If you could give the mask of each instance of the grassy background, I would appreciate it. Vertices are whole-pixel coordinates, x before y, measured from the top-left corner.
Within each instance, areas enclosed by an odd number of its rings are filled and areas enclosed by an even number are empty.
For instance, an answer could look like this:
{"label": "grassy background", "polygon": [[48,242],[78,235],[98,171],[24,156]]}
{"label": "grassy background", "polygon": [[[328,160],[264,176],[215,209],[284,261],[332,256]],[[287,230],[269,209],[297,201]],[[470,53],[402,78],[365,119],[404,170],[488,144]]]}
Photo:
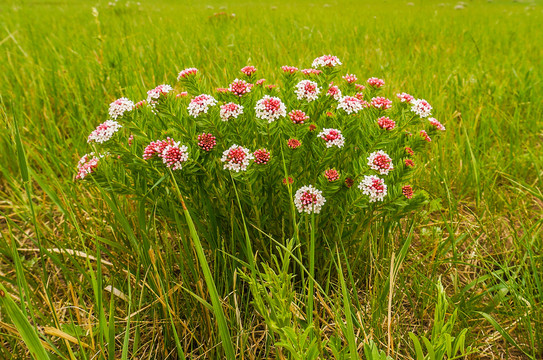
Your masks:
{"label": "grassy background", "polygon": [[[462,325],[470,327],[469,341],[481,357],[522,356],[517,346],[533,356],[543,356],[542,279],[542,246],[543,106],[542,62],[543,52],[542,6],[517,2],[469,2],[463,10],[454,10],[454,3],[419,2],[389,1],[375,4],[356,1],[302,2],[186,2],[182,4],[143,1],[140,5],[108,7],[107,3],[26,1],[0,3],[0,112],[4,131],[0,132],[0,279],[15,295],[26,296],[39,324],[60,327],[59,323],[70,323],[65,306],[81,307],[76,319],[85,322],[85,311],[96,313],[96,301],[87,277],[80,275],[87,265],[77,257],[38,256],[39,239],[45,247],[85,250],[94,254],[95,243],[107,244],[113,257],[122,253],[114,244],[124,236],[121,227],[105,220],[114,216],[99,194],[73,182],[75,163],[86,151],[86,137],[95,126],[106,119],[108,103],[123,95],[135,101],[145,98],[145,91],[161,83],[173,83],[179,69],[196,66],[213,86],[225,86],[247,63],[258,67],[260,76],[273,82],[281,64],[308,68],[315,57],[330,53],[338,56],[345,63],[344,71],[357,74],[360,79],[375,76],[383,78],[394,89],[427,99],[434,107],[436,116],[448,129],[428,158],[428,178],[419,179],[418,186],[437,196],[424,216],[395,293],[394,337],[400,345],[399,357],[409,353],[406,331],[428,329],[436,293],[427,286],[441,276],[449,296],[459,309]],[[160,314],[144,312],[148,325],[138,356],[167,356],[161,347]],[[10,330],[5,317],[0,312],[0,355],[25,354],[25,347]],[[16,147],[15,122],[19,128],[31,175],[27,185]],[[126,282],[122,260],[104,271],[105,283]],[[476,311],[490,313],[513,338],[511,342]],[[21,295],[21,274],[27,277],[29,294]],[[360,297],[371,304],[379,298],[370,291]],[[22,260],[21,271],[17,272],[13,246]],[[370,317],[371,328],[379,335],[380,322]],[[211,337],[202,348],[209,349],[220,340]],[[118,320],[121,325],[127,308],[122,308]],[[223,11],[236,17],[212,15]],[[93,16],[92,7],[96,7],[99,16]],[[206,357],[203,349],[194,353]]]}

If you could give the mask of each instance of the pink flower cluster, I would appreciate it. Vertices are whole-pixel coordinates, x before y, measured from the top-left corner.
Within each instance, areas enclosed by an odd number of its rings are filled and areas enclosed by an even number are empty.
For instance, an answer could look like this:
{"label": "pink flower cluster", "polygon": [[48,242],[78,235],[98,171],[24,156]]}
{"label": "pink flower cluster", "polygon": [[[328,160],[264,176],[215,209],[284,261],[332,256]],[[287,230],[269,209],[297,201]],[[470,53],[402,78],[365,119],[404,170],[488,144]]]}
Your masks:
{"label": "pink flower cluster", "polygon": [[224,169],[237,172],[242,171],[246,171],[249,165],[251,160],[254,158],[249,149],[243,147],[239,145],[234,144],[228,149],[224,151],[221,160],[224,164]]}
{"label": "pink flower cluster", "polygon": [[243,73],[247,76],[249,77],[256,73],[257,69],[253,66],[246,66],[242,68],[241,71]]}
{"label": "pink flower cluster", "polygon": [[385,85],[385,84],[384,80],[374,77],[372,77],[367,80],[367,83],[374,88],[380,88]]}
{"label": "pink flower cluster", "polygon": [[270,152],[266,149],[262,148],[257,150],[253,152],[254,158],[254,162],[257,164],[267,164],[269,161],[271,156]]}
{"label": "pink flower cluster", "polygon": [[266,95],[257,102],[255,107],[256,117],[260,119],[266,120],[270,123],[273,122],[281,117],[286,117],[286,107],[284,103],[277,97],[273,97]]}
{"label": "pink flower cluster", "polygon": [[324,176],[326,177],[329,182],[331,182],[335,181],[339,179],[339,174],[337,170],[333,169],[329,169],[324,172]]}
{"label": "pink flower cluster", "polygon": [[406,185],[402,187],[402,193],[407,199],[411,199],[413,196],[413,190],[411,186],[410,185]]}
{"label": "pink flower cluster", "polygon": [[297,100],[306,100],[309,102],[316,100],[320,91],[317,83],[309,80],[301,80],[296,86],[295,94],[297,95]]}
{"label": "pink flower cluster", "polygon": [[328,90],[326,95],[332,97],[334,100],[339,101],[342,97],[342,93],[338,86],[331,85]]}
{"label": "pink flower cluster", "polygon": [[414,97],[411,95],[404,92],[400,93],[398,93],[397,96],[400,100],[401,102],[412,103],[410,102],[414,100]]}
{"label": "pink flower cluster", "polygon": [[386,117],[383,116],[377,120],[379,127],[385,130],[392,130],[394,129],[396,124],[395,121],[391,120],[390,118]]}
{"label": "pink flower cluster", "polygon": [[377,109],[386,110],[391,108],[392,106],[392,101],[384,97],[375,97],[371,99],[371,106]]}
{"label": "pink flower cluster", "polygon": [[286,65],[281,67],[282,71],[287,74],[292,74],[296,73],[299,69],[297,67],[291,66],[286,66]]}
{"label": "pink flower cluster", "polygon": [[313,61],[312,66],[313,68],[326,67],[334,67],[338,66],[342,64],[338,57],[330,55],[324,55],[322,56],[317,58]]}
{"label": "pink flower cluster", "polygon": [[309,115],[308,117],[303,111],[299,110],[292,110],[288,115],[290,116],[289,117],[294,124],[303,124],[304,122],[305,121],[309,119]]}
{"label": "pink flower cluster", "polygon": [[116,119],[122,117],[125,113],[130,111],[134,109],[135,107],[134,103],[130,100],[126,98],[123,97],[116,100],[110,104],[109,111],[109,115],[112,119]]}
{"label": "pink flower cluster", "polygon": [[382,175],[387,175],[393,169],[393,165],[392,160],[389,155],[384,152],[383,150],[379,150],[370,154],[371,155],[367,158],[368,162],[368,166],[372,169],[378,171]]}
{"label": "pink flower cluster", "polygon": [[172,138],[168,138],[165,140],[159,140],[152,142],[144,149],[143,158],[147,160],[157,156],[162,159],[164,164],[168,167],[172,168],[172,170],[178,170],[182,168],[182,164],[188,160],[188,149],[186,145],[180,146],[180,142],[175,142]]}
{"label": "pink flower cluster", "polygon": [[78,172],[75,178],[78,180],[84,179],[88,175],[92,173],[97,168],[100,157],[103,157],[103,154],[99,157],[95,156],[93,153],[83,155],[77,164],[77,168]]}
{"label": "pink flower cluster", "polygon": [[220,106],[220,116],[222,121],[228,121],[232,118],[238,118],[239,115],[243,114],[243,106],[232,102],[228,103]]}
{"label": "pink flower cluster", "polygon": [[359,79],[353,74],[347,74],[342,77],[346,82],[350,84],[354,83]]}
{"label": "pink flower cluster", "polygon": [[322,73],[322,71],[317,69],[303,69],[301,70],[302,74],[307,75],[318,75]]}
{"label": "pink flower cluster", "polygon": [[198,70],[199,69],[193,68],[187,68],[183,70],[178,74],[177,80],[180,81],[181,79],[185,79],[189,77],[189,76],[193,76],[197,74]]}
{"label": "pink flower cluster", "polygon": [[292,138],[287,141],[287,146],[291,148],[291,149],[295,149],[301,146],[301,142],[297,139]]}
{"label": "pink flower cluster", "polygon": [[217,103],[216,99],[209,95],[205,94],[201,94],[192,99],[191,100],[187,109],[190,115],[196,118],[203,113],[207,113],[210,107],[216,105]]}
{"label": "pink flower cluster", "polygon": [[419,133],[420,135],[425,141],[430,142],[431,142],[431,139],[425,130],[421,130]]}
{"label": "pink flower cluster", "polygon": [[437,130],[444,131],[446,130],[445,126],[438,121],[437,119],[433,118],[428,118],[429,121],[431,125],[433,125]]}
{"label": "pink flower cluster", "polygon": [[151,105],[152,106],[156,104],[160,98],[161,96],[165,96],[174,89],[170,85],[164,84],[162,85],[159,85],[153,89],[149,90],[147,93],[147,104]]}
{"label": "pink flower cluster", "polygon": [[341,131],[340,131],[336,129],[332,129],[324,128],[323,131],[318,134],[318,137],[322,138],[326,143],[326,147],[329,148],[333,146],[337,146],[339,148],[343,147],[345,142],[342,134]]}
{"label": "pink flower cluster", "polygon": [[114,134],[122,127],[117,121],[112,120],[108,120],[98,126],[88,137],[87,142],[89,143],[94,142],[99,143],[103,143],[109,141]]}
{"label": "pink flower cluster", "polygon": [[201,149],[205,151],[209,151],[213,149],[215,147],[216,143],[216,137],[214,136],[210,133],[205,133],[198,135],[198,145]]}
{"label": "pink flower cluster", "polygon": [[322,191],[315,188],[311,185],[307,186],[304,186],[297,190],[294,197],[294,202],[297,209],[300,213],[305,213],[310,214],[312,213],[319,214],[326,200],[322,194]]}
{"label": "pink flower cluster", "polygon": [[359,183],[358,188],[362,190],[363,194],[368,195],[370,199],[369,200],[370,202],[383,201],[385,196],[387,195],[387,186],[384,182],[384,180],[376,176],[372,175],[366,175],[363,180]]}
{"label": "pink flower cluster", "polygon": [[243,80],[237,79],[235,79],[229,86],[228,90],[233,94],[238,96],[240,97],[250,92],[253,86],[254,85]]}

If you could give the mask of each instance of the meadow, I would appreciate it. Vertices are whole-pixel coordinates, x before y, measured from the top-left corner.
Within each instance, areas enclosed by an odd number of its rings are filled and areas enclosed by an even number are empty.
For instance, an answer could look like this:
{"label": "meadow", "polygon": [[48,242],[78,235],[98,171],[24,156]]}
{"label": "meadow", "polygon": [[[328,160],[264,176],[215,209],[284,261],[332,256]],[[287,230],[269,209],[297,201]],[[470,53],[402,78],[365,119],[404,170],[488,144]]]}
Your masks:
{"label": "meadow", "polygon": [[[538,2],[470,1],[457,10],[454,3],[391,1],[376,2],[348,1],[190,1],[175,3],[162,0],[118,3],[75,1],[3,1],[0,5],[0,258],[0,359],[21,359],[373,359],[396,359],[452,359],[443,344],[461,339],[464,359],[543,359],[543,26],[543,9]],[[75,180],[77,161],[88,151],[87,136],[108,117],[108,104],[122,96],[140,102],[157,84],[175,84],[179,71],[196,66],[205,87],[227,87],[245,65],[254,65],[269,84],[280,83],[280,66],[310,67],[313,59],[324,54],[337,55],[343,63],[340,74],[355,73],[360,80],[379,76],[395,92],[419,94],[433,104],[434,114],[448,129],[417,160],[423,170],[412,185],[430,195],[425,205],[393,226],[383,243],[378,223],[362,235],[345,239],[352,247],[322,245],[316,274],[311,273],[294,235],[284,232],[284,238],[267,236],[235,200],[229,205],[231,230],[216,224],[212,233],[199,231],[215,221],[205,204],[184,211],[176,199],[159,204],[172,214],[168,220],[158,214],[159,200],[152,206],[98,184]],[[245,258],[230,250],[266,242],[256,254]],[[267,220],[279,229],[288,228],[278,215]],[[314,228],[306,222],[299,229]]]}

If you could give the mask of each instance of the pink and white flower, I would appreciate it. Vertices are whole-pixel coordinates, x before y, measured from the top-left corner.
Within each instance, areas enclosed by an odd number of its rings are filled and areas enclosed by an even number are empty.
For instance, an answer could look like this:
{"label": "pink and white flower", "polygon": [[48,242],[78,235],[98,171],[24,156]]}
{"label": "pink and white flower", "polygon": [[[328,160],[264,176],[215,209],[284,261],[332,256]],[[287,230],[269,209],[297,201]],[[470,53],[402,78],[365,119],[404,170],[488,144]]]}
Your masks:
{"label": "pink and white flower", "polygon": [[356,113],[364,108],[362,101],[355,97],[351,96],[345,96],[340,99],[337,107],[338,109],[342,109],[348,114]]}
{"label": "pink and white flower", "polygon": [[228,149],[224,151],[221,160],[224,164],[224,169],[237,172],[242,171],[246,171],[250,163],[250,160],[254,159],[254,157],[251,153],[250,150],[239,145],[234,144]]}
{"label": "pink and white flower", "polygon": [[408,93],[402,92],[403,93],[398,93],[397,96],[400,100],[401,102],[410,103],[414,100],[414,97]]}
{"label": "pink and white flower", "polygon": [[346,82],[350,84],[354,83],[359,79],[353,74],[347,74],[342,77]]}
{"label": "pink and white flower", "polygon": [[175,144],[174,140],[168,137],[166,140],[159,140],[152,142],[144,149],[143,158],[143,159],[147,160],[150,159],[155,156],[161,157],[162,154],[164,150],[167,146],[172,146]]}
{"label": "pink and white flower", "polygon": [[309,80],[301,80],[296,86],[295,94],[297,95],[297,100],[306,100],[309,102],[316,100],[320,91],[317,83]]}
{"label": "pink and white flower", "polygon": [[433,141],[431,139],[425,130],[420,130],[419,135],[420,133],[420,135],[425,141],[429,142]]}
{"label": "pink and white flower", "polygon": [[307,186],[304,186],[297,190],[294,197],[294,202],[297,209],[300,213],[313,214],[311,213],[319,214],[326,200],[322,194],[322,191],[315,188],[311,185]]}
{"label": "pink and white flower", "polygon": [[339,179],[339,174],[337,170],[335,169],[329,169],[324,172],[324,176],[326,177],[329,182],[331,182],[335,181]]}
{"label": "pink and white flower", "polygon": [[361,84],[355,84],[355,89],[359,92],[363,92],[361,91],[365,90],[365,86]]}
{"label": "pink and white flower", "polygon": [[371,99],[371,106],[377,109],[385,110],[390,109],[392,105],[392,101],[384,97],[375,97]]}
{"label": "pink and white flower", "polygon": [[93,152],[89,154],[86,154],[82,156],[77,165],[78,172],[75,178],[78,180],[84,179],[88,175],[94,172],[98,165],[100,158],[104,156],[99,154],[99,157],[95,156]]}
{"label": "pink and white flower", "polygon": [[201,94],[192,99],[191,100],[187,109],[190,115],[196,118],[203,113],[207,113],[210,107],[217,104],[217,100],[211,96],[206,94]]}
{"label": "pink and white flower", "polygon": [[317,136],[323,139],[326,143],[326,147],[329,148],[333,146],[337,146],[339,148],[343,147],[345,142],[344,138],[340,130],[329,128],[324,128]]}
{"label": "pink and white flower", "polygon": [[123,97],[116,100],[110,104],[109,110],[109,114],[112,119],[116,119],[123,116],[125,113],[130,111],[134,109],[135,107],[134,103],[130,100],[127,98]]}
{"label": "pink and white flower", "polygon": [[220,106],[220,116],[222,121],[228,121],[233,118],[238,118],[239,115],[243,114],[244,107],[241,105],[231,102]]}
{"label": "pink and white flower", "polygon": [[250,92],[253,86],[254,85],[243,80],[237,79],[235,79],[229,86],[228,90],[233,94],[238,96],[240,97]]}
{"label": "pink and white flower", "polygon": [[286,117],[286,106],[279,98],[266,95],[257,102],[255,107],[256,117],[260,119],[267,120],[271,123],[282,117]]}
{"label": "pink and white flower", "polygon": [[87,142],[89,143],[94,142],[99,143],[103,143],[109,141],[116,132],[122,127],[117,121],[112,120],[108,120],[98,126],[88,137]]}
{"label": "pink and white flower", "polygon": [[257,70],[254,66],[246,66],[242,68],[241,71],[243,73],[247,76],[249,77],[253,75]]}
{"label": "pink and white flower", "polygon": [[392,130],[394,129],[396,124],[395,121],[391,120],[390,118],[386,117],[383,116],[377,120],[379,127],[385,130]]}
{"label": "pink and white flower", "polygon": [[312,66],[313,68],[326,67],[334,67],[338,66],[342,64],[338,57],[330,55],[324,55],[322,56],[317,58],[313,61]]}
{"label": "pink and white flower", "polygon": [[187,68],[183,70],[178,74],[177,80],[180,81],[181,79],[185,79],[189,77],[189,76],[193,76],[197,74],[198,70],[199,69],[193,68]]}
{"label": "pink and white flower", "polygon": [[182,169],[182,165],[189,159],[188,153],[188,149],[186,145],[180,146],[180,142],[175,142],[166,146],[163,151],[159,156],[163,159],[163,163],[168,167],[174,170],[178,170]]}
{"label": "pink and white flower", "polygon": [[429,121],[431,125],[433,125],[437,130],[444,131],[446,130],[445,126],[442,124],[436,119],[431,117],[432,118],[428,118]]}
{"label": "pink and white flower", "polygon": [[431,115],[432,107],[426,100],[422,99],[416,99],[411,101],[412,107],[411,106],[411,111],[423,118],[427,117]]}
{"label": "pink and white flower", "polygon": [[342,98],[342,94],[341,91],[338,86],[331,85],[328,90],[326,94],[326,95],[331,97],[335,100],[338,101]]}
{"label": "pink and white flower", "polygon": [[385,84],[384,80],[374,77],[372,77],[367,80],[367,83],[374,88],[380,88],[385,85]]}
{"label": "pink and white flower", "polygon": [[147,103],[152,106],[153,106],[157,103],[161,96],[165,96],[174,89],[171,86],[166,84],[161,84],[163,85],[159,85],[153,89],[149,90],[147,93]]}
{"label": "pink and white flower", "polygon": [[309,119],[309,115],[308,117],[303,111],[299,110],[292,110],[288,115],[290,116],[289,117],[294,124],[303,124],[304,122],[305,121]]}
{"label": "pink and white flower", "polygon": [[363,180],[359,183],[358,188],[362,190],[363,194],[368,195],[370,199],[369,200],[370,202],[383,201],[385,196],[387,195],[387,186],[384,181],[384,180],[376,176],[372,175],[366,175]]}
{"label": "pink and white flower", "polygon": [[383,150],[379,150],[370,154],[371,155],[367,158],[368,162],[368,166],[372,169],[378,171],[382,175],[388,175],[389,172],[394,169],[393,165],[392,160],[389,155],[384,152]]}

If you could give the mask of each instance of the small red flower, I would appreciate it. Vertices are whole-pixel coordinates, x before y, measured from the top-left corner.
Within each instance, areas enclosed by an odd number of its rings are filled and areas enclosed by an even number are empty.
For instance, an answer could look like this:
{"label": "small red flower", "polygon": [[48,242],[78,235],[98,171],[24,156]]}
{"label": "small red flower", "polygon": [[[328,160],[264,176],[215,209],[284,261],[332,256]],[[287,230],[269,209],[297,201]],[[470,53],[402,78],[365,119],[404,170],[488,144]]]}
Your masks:
{"label": "small red flower", "polygon": [[215,147],[216,143],[216,138],[210,133],[204,133],[200,135],[198,135],[198,145],[201,149],[205,151],[209,151],[213,149]]}
{"label": "small red flower", "polygon": [[428,142],[431,142],[431,139],[425,130],[421,130],[420,132],[420,136],[423,137],[424,140]]}
{"label": "small red flower", "polygon": [[330,183],[339,179],[339,173],[334,169],[329,169],[325,171],[324,176],[327,178]]}
{"label": "small red flower", "polygon": [[257,70],[254,66],[246,66],[242,68],[241,71],[243,73],[247,76],[249,76],[249,77],[254,74]]}
{"label": "small red flower", "polygon": [[254,160],[256,164],[267,164],[270,159],[270,152],[266,149],[264,148],[256,150],[253,154],[255,159],[256,160]]}
{"label": "small red flower", "polygon": [[311,132],[316,130],[316,128],[317,128],[315,124],[310,124],[309,127],[309,131],[311,131]]}
{"label": "small red flower", "polygon": [[288,179],[287,178],[283,178],[282,181],[283,184],[286,185],[287,185],[287,181],[288,181],[288,184],[292,184],[293,182],[293,178],[289,176]]}
{"label": "small red flower", "polygon": [[354,185],[354,181],[353,179],[348,177],[348,178],[345,179],[345,185],[349,188],[350,188]]}
{"label": "small red flower", "polygon": [[405,151],[411,156],[415,155],[414,154],[414,151],[409,147],[405,147]]}
{"label": "small red flower", "polygon": [[295,149],[301,146],[301,142],[299,140],[292,138],[288,140],[287,144],[290,148]]}
{"label": "small red flower", "polygon": [[415,165],[414,161],[411,159],[405,159],[404,162],[407,168],[408,167],[413,168]]}
{"label": "small red flower", "polygon": [[385,130],[392,130],[394,129],[396,124],[395,121],[394,121],[387,117],[382,117],[377,120],[379,127]]}
{"label": "small red flower", "polygon": [[406,185],[402,187],[402,192],[404,196],[408,199],[411,199],[413,196],[413,190],[411,186],[410,185]]}
{"label": "small red flower", "polygon": [[309,115],[308,117],[303,111],[299,110],[293,110],[288,114],[290,119],[291,119],[294,124],[303,124],[304,122],[305,121],[309,119]]}

